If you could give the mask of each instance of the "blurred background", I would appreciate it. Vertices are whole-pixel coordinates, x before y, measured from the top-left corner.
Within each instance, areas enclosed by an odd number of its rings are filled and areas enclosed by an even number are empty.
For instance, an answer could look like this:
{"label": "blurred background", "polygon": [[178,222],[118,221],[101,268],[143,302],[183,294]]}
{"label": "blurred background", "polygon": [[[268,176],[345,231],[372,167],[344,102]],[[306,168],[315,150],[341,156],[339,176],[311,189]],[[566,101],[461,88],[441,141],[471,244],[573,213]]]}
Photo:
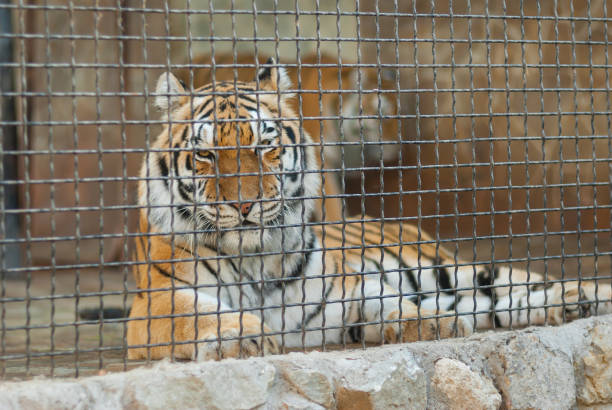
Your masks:
{"label": "blurred background", "polygon": [[[398,102],[398,157],[345,179],[347,215],[366,213],[387,218],[402,216],[440,238],[452,240],[446,245],[468,259],[508,259],[535,269],[572,274],[611,273],[611,179],[609,21],[606,14],[611,4],[605,1],[490,2],[477,0],[376,2],[340,0],[336,2],[297,1],[289,3],[266,0],[120,1],[68,2],[58,1],[25,1],[17,9],[4,2],[12,25],[13,64],[8,64],[15,92],[3,92],[3,103],[15,106],[15,121],[3,124],[5,199],[16,198],[16,203],[3,205],[18,210],[4,215],[8,227],[10,214],[18,217],[22,264],[52,268],[90,263],[94,265],[129,260],[130,235],[136,231],[132,205],[136,202],[135,180],[144,150],[160,130],[149,96],[161,71],[197,70],[189,64],[202,56],[229,54],[277,55],[281,62],[295,64],[303,56],[318,52],[344,62],[382,67],[397,72],[393,96]],[[12,132],[16,148],[9,147]]]}

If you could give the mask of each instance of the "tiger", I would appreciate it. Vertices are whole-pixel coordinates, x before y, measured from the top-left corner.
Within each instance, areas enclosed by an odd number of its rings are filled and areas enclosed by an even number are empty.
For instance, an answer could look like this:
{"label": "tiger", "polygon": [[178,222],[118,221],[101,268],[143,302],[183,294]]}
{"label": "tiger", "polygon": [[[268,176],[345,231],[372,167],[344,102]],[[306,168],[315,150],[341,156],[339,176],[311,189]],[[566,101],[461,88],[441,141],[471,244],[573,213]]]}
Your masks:
{"label": "tiger", "polygon": [[560,324],[580,317],[612,312],[611,286],[589,281],[575,282],[545,281],[542,275],[506,266],[486,266],[459,260],[418,227],[366,217],[346,220],[344,224],[312,222],[316,196],[321,184],[315,147],[287,102],[291,81],[285,67],[270,58],[251,82],[218,81],[188,92],[171,72],[162,74],[157,83],[155,102],[166,124],[144,158],[139,184],[140,227],[136,245],[135,279],[137,286],[127,327],[128,358],[133,359],[160,359],[213,360],[280,353],[285,349],[348,343],[382,344],[467,336],[478,329],[536,324]]}
{"label": "tiger", "polygon": [[[322,199],[317,201],[316,214],[319,220],[340,221],[347,212],[347,204],[343,204],[342,178],[358,177],[358,171],[366,166],[374,167],[397,160],[399,144],[399,123],[396,79],[397,75],[393,70],[385,68],[362,67],[347,59],[340,61],[329,54],[313,52],[301,57],[295,65],[287,68],[291,82],[300,91],[297,96],[289,100],[289,105],[302,119],[302,127],[318,145],[322,143],[323,153],[318,152],[317,157],[323,171],[325,203]],[[250,54],[217,53],[213,57],[205,54],[194,57],[191,65],[199,68],[181,70],[177,75],[183,83],[201,86],[214,81],[250,81],[254,78],[256,66],[265,62],[267,57],[261,56],[257,59]],[[210,69],[214,60],[215,70]]]}

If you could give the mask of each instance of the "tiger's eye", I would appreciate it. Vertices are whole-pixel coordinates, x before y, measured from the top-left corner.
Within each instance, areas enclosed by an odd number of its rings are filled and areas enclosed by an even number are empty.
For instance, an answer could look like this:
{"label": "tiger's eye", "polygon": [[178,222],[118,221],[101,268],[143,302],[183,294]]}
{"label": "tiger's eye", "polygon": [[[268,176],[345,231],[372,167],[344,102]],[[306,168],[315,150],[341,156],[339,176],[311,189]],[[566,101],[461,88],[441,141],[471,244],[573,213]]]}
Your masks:
{"label": "tiger's eye", "polygon": [[195,152],[196,158],[196,159],[202,161],[202,160],[213,161],[215,157],[214,153],[210,151],[206,150],[199,150]]}

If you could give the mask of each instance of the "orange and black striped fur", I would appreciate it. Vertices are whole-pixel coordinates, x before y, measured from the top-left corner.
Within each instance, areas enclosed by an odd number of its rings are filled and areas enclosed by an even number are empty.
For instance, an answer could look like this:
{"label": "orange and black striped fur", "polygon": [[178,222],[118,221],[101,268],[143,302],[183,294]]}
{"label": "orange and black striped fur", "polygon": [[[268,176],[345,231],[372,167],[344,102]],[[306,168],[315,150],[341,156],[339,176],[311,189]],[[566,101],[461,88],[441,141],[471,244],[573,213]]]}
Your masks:
{"label": "orange and black striped fur", "polygon": [[158,82],[156,103],[169,121],[145,157],[139,190],[141,212],[135,276],[139,290],[132,307],[127,331],[130,359],[171,357],[200,360],[279,352],[280,341],[289,347],[327,343],[358,342],[389,343],[469,335],[474,328],[529,324],[558,323],[598,312],[611,312],[610,285],[587,283],[544,283],[540,275],[503,267],[491,268],[458,260],[413,226],[351,219],[344,225],[310,223],[320,183],[316,150],[307,131],[299,128],[299,123],[295,115],[282,92],[291,86],[285,70],[271,61],[257,73],[257,82],[216,82],[188,94],[174,76],[165,73]]}
{"label": "orange and black striped fur", "polygon": [[[342,205],[341,179],[345,176],[353,176],[365,166],[374,167],[386,162],[397,160],[399,148],[399,126],[397,96],[394,71],[385,68],[359,67],[352,61],[346,59],[341,62],[335,57],[324,54],[311,53],[301,57],[297,63],[287,68],[288,75],[297,93],[296,97],[286,102],[300,120],[301,128],[308,133],[315,144],[315,155],[324,176],[324,201],[318,199],[315,211],[318,220],[340,221],[346,212]],[[184,84],[192,84],[197,87],[216,81],[252,81],[256,72],[256,57],[251,54],[216,53],[214,59],[209,55],[197,55],[192,62],[197,68],[179,71],[178,75]],[[267,58],[260,56],[258,64],[263,64]],[[211,66],[214,60],[214,71]]]}

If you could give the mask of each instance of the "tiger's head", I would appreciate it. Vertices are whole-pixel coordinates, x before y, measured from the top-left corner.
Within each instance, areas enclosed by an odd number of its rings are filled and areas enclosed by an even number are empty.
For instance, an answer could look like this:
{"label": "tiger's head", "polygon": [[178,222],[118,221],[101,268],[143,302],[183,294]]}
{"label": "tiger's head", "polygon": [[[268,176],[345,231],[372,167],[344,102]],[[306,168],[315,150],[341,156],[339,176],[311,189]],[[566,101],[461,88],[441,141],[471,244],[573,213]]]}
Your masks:
{"label": "tiger's head", "polygon": [[258,72],[253,82],[219,82],[207,85],[189,93],[171,73],[162,74],[157,83],[155,103],[167,120],[142,168],[140,188],[141,205],[146,208],[147,220],[159,230],[169,233],[197,235],[209,245],[237,251],[239,241],[242,249],[260,249],[262,245],[271,241],[279,228],[309,219],[313,206],[311,197],[316,196],[320,185],[316,160],[310,138],[298,125],[297,117],[286,102],[291,96],[282,92],[292,86],[285,70],[270,59]]}

